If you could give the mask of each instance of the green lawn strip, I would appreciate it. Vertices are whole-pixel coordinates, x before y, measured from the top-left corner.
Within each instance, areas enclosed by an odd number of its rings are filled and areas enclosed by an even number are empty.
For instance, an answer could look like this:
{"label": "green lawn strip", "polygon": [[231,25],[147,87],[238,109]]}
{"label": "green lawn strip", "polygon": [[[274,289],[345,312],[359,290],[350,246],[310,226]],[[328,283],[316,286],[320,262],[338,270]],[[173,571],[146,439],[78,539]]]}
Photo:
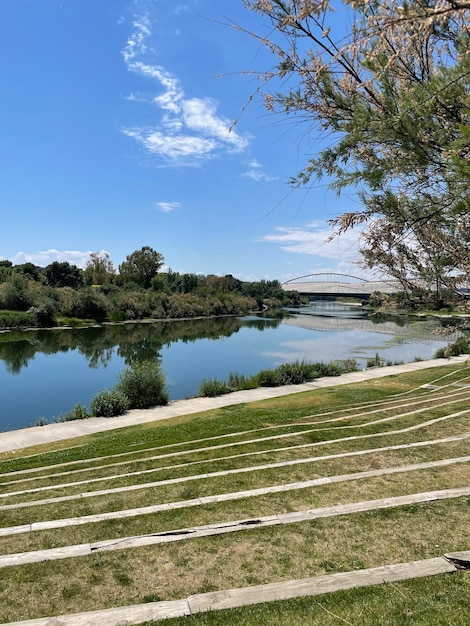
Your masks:
{"label": "green lawn strip", "polygon": [[0,589],[0,619],[5,622],[49,615],[56,615],[140,603],[151,594],[157,594],[162,599],[176,599],[211,590],[245,586],[364,568],[441,556],[443,552],[463,550],[468,547],[468,524],[470,513],[470,497],[323,519],[278,527],[270,527],[214,537],[206,537],[191,541],[104,553],[72,559],[23,565],[2,570],[2,585]]}
{"label": "green lawn strip", "polygon": [[[184,457],[188,462],[196,461],[200,458],[212,458],[222,454],[218,451],[220,444],[230,450],[230,442],[219,444],[220,439],[214,442],[214,447],[204,446],[202,451],[197,448],[189,449],[187,453],[181,450],[174,452],[163,452],[138,459],[126,461],[103,463],[106,459],[99,459],[97,467],[93,469],[93,463],[89,461],[89,468],[82,466],[67,466],[63,469],[59,466],[55,468],[46,468],[29,476],[20,475],[14,476],[7,474],[0,476],[0,483],[3,479],[4,491],[11,491],[21,489],[15,485],[35,483],[34,486],[50,484],[59,476],[70,476],[69,480],[64,478],[62,482],[72,482],[81,476],[88,479],[100,476],[112,475],[117,469],[121,473],[146,470],[150,468],[164,465],[166,459]],[[331,428],[347,431],[382,420],[388,420],[398,419],[393,413],[376,411],[372,419],[358,416],[354,418],[334,418],[342,421],[334,424],[325,423],[325,433]],[[270,427],[260,434],[260,444],[265,443],[262,441],[264,433],[275,430],[275,434],[267,436],[276,437],[285,437],[286,433],[304,432],[308,426],[312,426],[312,432],[319,427],[314,424],[307,424],[282,427]],[[460,401],[454,399],[451,404],[446,404],[444,409],[440,404],[442,412],[451,408],[454,410],[465,406],[469,398],[465,398]],[[423,408],[405,410],[405,413],[419,415],[419,411],[428,413],[429,409],[427,406]],[[248,434],[243,433],[239,440],[231,442],[236,448],[244,438],[248,438]],[[439,404],[433,401],[433,407]],[[154,453],[160,449],[153,449]],[[432,413],[437,416],[441,413]],[[251,439],[254,434],[250,433]]]}
{"label": "green lawn strip", "polygon": [[[185,445],[188,438],[188,429],[193,431],[197,422],[202,421],[202,429],[207,418],[210,420],[212,433],[217,427],[212,421],[216,417],[220,418],[225,413],[236,413],[237,420],[231,419],[227,425],[230,432],[234,432],[233,424],[241,424],[241,416],[246,417],[247,413],[246,406],[251,420],[256,416],[256,423],[261,420],[259,413],[267,413],[262,409],[256,408],[264,402],[258,402],[245,405],[236,405],[191,416],[184,416],[161,422],[128,427],[81,438],[72,441],[93,441],[89,445],[68,447],[68,442],[60,442],[39,446],[41,450],[58,448],[58,450],[47,455],[25,456],[23,450],[16,453],[23,458],[0,464],[0,471],[13,471],[18,463],[33,467],[38,465],[55,461],[58,463],[71,462],[70,457],[75,456],[78,463],[86,461],[87,457],[99,455],[98,446],[105,444],[107,449],[105,453],[110,454],[108,439],[116,440],[125,449],[134,448],[134,452],[138,453],[141,449],[145,454],[145,446],[158,440],[161,445]],[[289,404],[299,404],[299,397],[302,401],[300,411],[304,407],[307,394],[308,403],[305,407],[309,412],[315,409],[320,413],[324,413],[324,404],[322,394],[332,395],[333,389],[327,389],[288,396]],[[284,407],[286,398],[279,398],[276,406],[269,410],[267,425],[271,424],[274,413],[281,411],[282,419],[281,425],[292,418],[290,409],[287,413]],[[4,453],[3,458],[10,457],[11,453]],[[328,405],[337,404],[328,399]],[[348,390],[354,393],[352,386],[348,386]],[[173,440],[168,444],[164,443],[169,439]],[[351,408],[351,403],[347,401],[347,406]],[[222,419],[217,419],[219,425]],[[229,434],[225,431],[222,436]],[[385,395],[384,401],[388,401]],[[263,401],[269,403],[273,401]]]}
{"label": "green lawn strip", "polygon": [[[226,480],[218,478],[211,481],[167,486],[100,496],[64,502],[56,502],[51,504],[0,511],[0,526],[5,527],[51,519],[93,514],[145,506],[149,503],[161,503],[184,499],[204,495],[211,495],[222,492],[215,490],[226,484]],[[437,460],[445,458],[456,458],[468,454],[468,440],[458,440],[449,442],[397,450],[372,451],[362,454],[363,450],[359,450],[360,454],[352,456],[333,459],[319,459],[304,468],[302,475],[304,481],[314,476],[328,476],[348,472]],[[280,474],[276,471],[274,484],[280,484]],[[289,483],[293,482],[290,471],[284,480]],[[266,482],[259,485],[269,486],[271,483]],[[272,460],[270,456],[267,460]]]}
{"label": "green lawn strip", "polygon": [[[209,442],[218,443],[218,438],[223,439],[236,437],[239,439],[250,439],[251,433],[261,432],[264,430],[272,429],[282,433],[282,429],[288,432],[294,432],[302,429],[305,422],[291,423],[286,419],[287,424],[280,424],[276,426],[268,426],[243,432],[235,431],[216,436],[164,445],[131,452],[121,453],[107,457],[99,457],[96,459],[83,459],[76,462],[76,467],[73,467],[73,461],[57,464],[59,468],[64,465],[72,466],[70,469],[79,469],[84,462],[90,464],[107,462],[112,464],[113,457],[117,457],[131,461],[137,458],[143,458],[153,451],[159,450],[163,450],[167,448],[191,449],[199,442]],[[334,424],[329,424],[329,420],[319,419],[325,416],[331,416],[331,422],[340,421],[348,425],[346,418],[349,413],[342,417],[333,417],[336,415],[340,415],[346,411],[350,412],[352,409],[344,409],[344,411],[330,411],[324,412],[318,415],[317,424],[323,423],[329,427],[334,427]],[[359,422],[358,417],[361,416],[373,415],[379,413],[380,409],[374,408],[374,409],[355,414],[355,418],[348,423],[352,425]],[[432,400],[433,405],[444,402],[447,399],[455,403],[455,393],[445,396],[433,397]],[[54,466],[46,466],[43,471],[50,472],[54,470]],[[303,418],[310,420],[316,416],[309,414]],[[37,467],[30,470],[36,472],[40,473],[41,468]],[[410,402],[406,400],[410,407],[413,404],[417,405],[417,401]],[[429,397],[419,402],[429,402]],[[310,425],[314,425],[316,421],[310,421]],[[18,470],[23,473],[28,470]],[[361,421],[368,422],[368,418]],[[3,475],[7,479],[9,475]],[[388,412],[393,412],[390,408]],[[339,427],[343,426],[340,422]],[[386,416],[387,412],[382,414]],[[457,393],[464,393],[460,391]],[[468,392],[466,392],[468,399]]]}
{"label": "green lawn strip", "polygon": [[[233,522],[235,520],[305,510],[349,502],[357,502],[465,486],[469,471],[469,463],[411,471],[404,473],[359,479],[346,483],[338,483],[263,495],[231,501],[213,503],[127,518],[121,518],[92,523],[84,525],[38,531],[16,535],[0,537],[0,554],[8,554],[92,542],[103,540],[175,530],[188,527],[217,523]],[[231,493],[227,484],[224,493]]]}
{"label": "green lawn strip", "polygon": [[[468,419],[465,415],[461,417],[443,421],[415,430],[394,434],[388,433],[385,437],[381,432],[377,435],[368,435],[349,441],[336,441],[336,447],[329,442],[325,444],[321,441],[312,453],[312,457],[335,452],[342,452],[346,450],[344,443],[348,443],[347,450],[362,450],[366,445],[370,448],[390,445],[394,443],[411,443],[417,440],[426,441],[451,436],[458,436],[468,428]],[[100,497],[105,494],[101,493],[104,489],[109,489],[109,483],[100,483],[101,490],[94,484],[89,485],[89,489],[82,485],[39,492],[21,494],[2,498],[1,504],[6,505],[20,503],[32,503],[36,501],[41,502],[45,499],[64,497],[77,498],[82,498],[81,494],[88,493],[87,497]],[[256,470],[256,465],[253,465],[251,471],[247,473],[246,468],[239,468],[241,473],[226,476],[231,481],[252,481],[257,479],[258,471],[263,476],[267,476],[268,469]],[[158,485],[152,485],[149,480],[141,481],[135,481],[135,476],[120,480],[123,485],[114,488],[128,490],[133,487],[137,490],[146,490]],[[281,472],[286,472],[290,475],[306,474],[302,466],[307,464],[303,463],[296,467],[291,465],[283,468],[270,468],[277,476]],[[204,479],[195,478],[200,473],[196,472],[186,477],[187,481],[181,476],[182,484]],[[157,482],[161,484],[163,477],[159,476]],[[169,485],[171,490],[177,485]],[[110,494],[114,499],[117,494]],[[175,478],[173,473],[170,480]],[[143,476],[148,480],[148,475]],[[187,489],[192,489],[190,484]],[[218,470],[214,467],[213,472]],[[164,486],[159,484],[158,488]],[[213,476],[211,480],[217,478]]]}
{"label": "green lawn strip", "polygon": [[[356,626],[445,626],[468,626],[469,620],[470,572],[459,572],[384,584],[371,587],[364,587],[311,597],[266,603],[229,610],[213,611],[181,618],[164,620],[166,626],[337,626],[344,624]],[[140,626],[153,626],[162,625],[161,621],[151,621]],[[157,592],[155,598],[159,597]]]}
{"label": "green lawn strip", "polygon": [[[465,403],[452,406],[453,413],[449,414],[445,407],[438,406],[423,413],[404,416],[392,421],[384,421],[373,424],[367,424],[362,427],[353,427],[347,430],[335,430],[313,429],[308,432],[290,437],[273,436],[263,442],[248,443],[242,447],[233,444],[223,444],[224,447],[240,449],[247,452],[258,449],[260,443],[268,443],[268,447],[275,448],[281,440],[287,445],[295,445],[335,440],[387,432],[391,433],[415,426],[424,427],[424,420],[429,421],[437,419],[449,419],[456,420],[459,412],[466,411],[470,414],[470,410]],[[50,493],[58,495],[66,488],[68,494],[82,492],[84,484],[88,485],[86,491],[90,491],[143,483],[152,482],[165,479],[165,470],[147,471],[145,472],[137,472],[131,475],[119,475],[91,480],[89,476],[82,475],[76,485],[73,484],[75,478],[72,474],[72,484],[67,486],[66,477],[59,477],[59,485],[53,477],[42,480],[43,486],[57,486],[52,490],[48,488],[44,491],[33,491],[41,488],[28,485],[25,489],[13,484],[5,485],[3,494],[1,495],[0,502],[8,503],[11,499],[4,496],[10,492],[15,493],[24,490],[26,500],[38,493]],[[256,465],[256,459],[248,464]],[[177,472],[184,472],[184,467]],[[14,498],[20,496],[10,496]]]}
{"label": "green lawn strip", "polygon": [[[172,444],[199,437],[206,437],[210,425],[211,436],[266,425],[277,424],[300,418],[307,413],[323,412],[326,405],[331,409],[375,400],[380,401],[396,393],[414,389],[420,385],[435,380],[440,376],[455,369],[455,365],[435,369],[421,370],[390,376],[386,378],[348,385],[315,390],[258,402],[230,406],[190,415],[135,426],[119,428],[73,440],[72,448],[69,442],[57,442],[1,455],[0,473],[37,466],[109,455],[131,449],[137,450],[154,445]],[[455,372],[456,380],[468,373],[468,368],[459,368]],[[34,455],[36,449],[40,454]]]}
{"label": "green lawn strip", "polygon": [[87,480],[116,475],[116,473],[134,472],[154,470],[159,471],[174,470],[183,467],[194,472],[195,468],[199,467],[201,472],[210,471],[216,462],[221,468],[225,467],[229,468],[237,466],[233,459],[242,465],[247,464],[246,457],[252,457],[251,464],[272,460],[277,461],[287,460],[297,457],[307,457],[312,455],[312,443],[306,443],[273,447],[272,441],[264,442],[253,450],[244,452],[229,448],[218,450],[210,450],[185,457],[167,457],[163,458],[157,457],[151,460],[129,464],[121,464],[105,466],[99,470],[95,469],[88,470],[85,466],[78,472],[54,474],[46,478],[26,478],[13,480],[8,484],[4,484],[3,493],[15,491],[26,490],[56,483],[58,477],[64,485],[74,481]]}

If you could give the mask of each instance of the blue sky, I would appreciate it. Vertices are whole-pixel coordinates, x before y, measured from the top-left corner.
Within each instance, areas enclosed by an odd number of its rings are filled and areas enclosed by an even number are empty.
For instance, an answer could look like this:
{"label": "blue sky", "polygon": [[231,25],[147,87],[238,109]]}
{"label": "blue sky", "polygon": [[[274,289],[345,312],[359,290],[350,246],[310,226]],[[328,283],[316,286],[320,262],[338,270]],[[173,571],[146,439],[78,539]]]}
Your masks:
{"label": "blue sky", "polygon": [[249,71],[270,66],[272,61],[253,39],[229,27],[230,21],[260,32],[259,17],[245,9],[240,0],[0,0],[0,114],[1,158],[0,212],[1,216],[0,257],[19,263],[30,261],[43,266],[55,260],[66,260],[83,267],[91,251],[108,251],[116,267],[133,251],[149,245],[164,255],[166,266],[181,272],[232,274],[243,280],[286,279],[316,271],[345,271],[364,274],[349,264],[356,256],[356,231],[326,245],[330,231],[327,220],[357,204],[353,197],[338,198],[322,184],[315,189],[291,191],[286,181],[300,170],[315,147],[304,124],[268,114],[256,98],[244,108],[258,84]]}

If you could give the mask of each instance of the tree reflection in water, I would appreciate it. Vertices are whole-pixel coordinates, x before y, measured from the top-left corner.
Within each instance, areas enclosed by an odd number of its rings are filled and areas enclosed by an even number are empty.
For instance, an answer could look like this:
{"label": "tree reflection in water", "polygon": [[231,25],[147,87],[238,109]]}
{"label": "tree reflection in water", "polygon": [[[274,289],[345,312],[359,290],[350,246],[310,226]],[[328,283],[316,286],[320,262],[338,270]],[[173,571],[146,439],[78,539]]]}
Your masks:
{"label": "tree reflection in water", "polygon": [[115,351],[129,366],[133,361],[154,360],[160,359],[160,352],[163,346],[168,346],[175,342],[194,342],[199,339],[217,339],[230,336],[244,326],[254,327],[260,330],[269,327],[277,327],[281,320],[258,317],[246,318],[225,317],[217,318],[119,324],[77,329],[64,329],[17,331],[0,335],[0,360],[4,361],[7,371],[12,374],[19,374],[38,353],[50,355],[60,352],[76,351],[86,359],[90,368],[106,367],[111,360]]}

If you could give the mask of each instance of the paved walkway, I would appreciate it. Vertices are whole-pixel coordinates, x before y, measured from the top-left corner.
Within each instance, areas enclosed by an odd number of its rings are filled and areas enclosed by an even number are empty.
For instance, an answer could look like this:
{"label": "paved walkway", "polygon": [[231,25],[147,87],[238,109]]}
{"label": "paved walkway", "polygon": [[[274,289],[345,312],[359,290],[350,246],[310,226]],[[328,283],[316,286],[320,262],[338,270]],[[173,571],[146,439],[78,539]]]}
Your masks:
{"label": "paved walkway", "polygon": [[391,375],[431,368],[452,364],[457,366],[465,364],[469,359],[468,355],[443,359],[436,359],[380,368],[375,368],[348,373],[338,377],[326,377],[299,385],[292,385],[281,387],[265,387],[237,392],[213,398],[195,398],[172,402],[166,406],[143,410],[133,410],[122,416],[115,418],[94,418],[69,422],[57,423],[0,433],[0,453],[22,449],[32,446],[63,440],[148,422],[167,419],[178,416],[192,414],[231,405],[253,402],[306,391],[354,383],[381,378]]}

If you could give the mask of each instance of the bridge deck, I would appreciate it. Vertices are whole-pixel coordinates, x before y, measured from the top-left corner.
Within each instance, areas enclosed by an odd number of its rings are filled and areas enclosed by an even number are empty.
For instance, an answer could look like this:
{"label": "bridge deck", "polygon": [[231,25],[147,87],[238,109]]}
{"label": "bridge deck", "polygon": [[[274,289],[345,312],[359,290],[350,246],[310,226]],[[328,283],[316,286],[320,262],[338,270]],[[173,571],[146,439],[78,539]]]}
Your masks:
{"label": "bridge deck", "polygon": [[394,294],[399,292],[400,288],[398,282],[394,281],[377,281],[349,282],[329,281],[325,280],[321,281],[313,281],[301,280],[297,281],[290,281],[283,284],[282,288],[287,291],[296,291],[301,294],[306,295],[322,295],[345,296],[354,296],[367,297],[376,291],[388,294]]}

